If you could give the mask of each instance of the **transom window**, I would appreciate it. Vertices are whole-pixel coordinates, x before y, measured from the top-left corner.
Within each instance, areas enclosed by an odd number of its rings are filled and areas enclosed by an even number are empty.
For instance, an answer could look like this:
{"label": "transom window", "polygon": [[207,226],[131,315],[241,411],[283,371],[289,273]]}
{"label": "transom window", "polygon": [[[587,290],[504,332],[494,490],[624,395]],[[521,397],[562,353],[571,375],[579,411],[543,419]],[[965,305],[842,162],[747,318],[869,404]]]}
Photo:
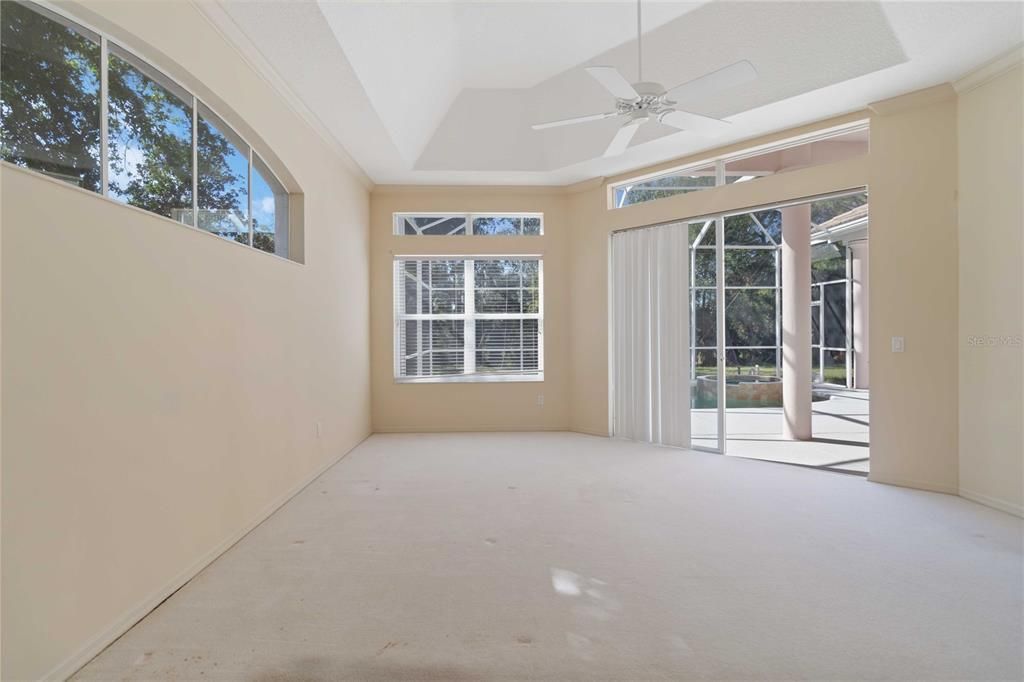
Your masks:
{"label": "transom window", "polygon": [[869,147],[869,131],[866,123],[857,123],[783,141],[660,173],[638,177],[611,186],[611,208],[618,208],[727,185],[755,180],[759,178],[801,168],[835,162],[867,154]]}
{"label": "transom window", "polygon": [[0,159],[236,242],[288,258],[289,196],[283,185],[250,146],[203,102],[150,64],[99,33],[86,28],[55,11],[27,2],[3,2],[0,66]]}
{"label": "transom window", "polygon": [[500,236],[535,236],[543,234],[543,215],[539,213],[496,213],[490,214],[454,213],[394,213],[394,234],[410,236],[442,236],[465,235]]}
{"label": "transom window", "polygon": [[399,257],[394,261],[395,377],[397,381],[538,381],[543,379],[543,264],[541,258],[533,256],[523,257],[479,256],[471,258],[444,256],[440,257]]}

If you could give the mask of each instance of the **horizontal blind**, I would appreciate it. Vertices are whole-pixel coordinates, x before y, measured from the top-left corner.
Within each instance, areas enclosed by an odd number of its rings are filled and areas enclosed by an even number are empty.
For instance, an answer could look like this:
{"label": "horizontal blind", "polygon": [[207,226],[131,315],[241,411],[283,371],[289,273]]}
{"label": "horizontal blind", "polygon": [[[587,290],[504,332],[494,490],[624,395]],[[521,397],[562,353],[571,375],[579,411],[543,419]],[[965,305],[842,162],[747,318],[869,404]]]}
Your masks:
{"label": "horizontal blind", "polygon": [[400,379],[516,375],[541,376],[543,369],[542,259],[533,257],[492,257],[470,259],[449,257],[396,258],[394,266],[395,356],[395,377]]}

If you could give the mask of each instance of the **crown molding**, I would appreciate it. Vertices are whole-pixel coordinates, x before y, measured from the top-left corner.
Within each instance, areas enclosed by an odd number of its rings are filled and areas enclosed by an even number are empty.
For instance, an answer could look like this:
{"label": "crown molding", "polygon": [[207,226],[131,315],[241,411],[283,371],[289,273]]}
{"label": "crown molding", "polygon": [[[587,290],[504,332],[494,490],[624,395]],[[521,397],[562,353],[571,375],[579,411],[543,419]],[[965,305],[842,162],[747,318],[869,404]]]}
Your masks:
{"label": "crown molding", "polygon": [[538,195],[557,195],[565,193],[565,186],[557,185],[463,185],[439,183],[441,184],[377,184],[372,191],[373,195],[377,196],[415,194],[415,193],[432,194],[439,192],[458,192],[467,195],[479,194],[492,195],[496,194],[511,195],[521,194]]}
{"label": "crown molding", "polygon": [[968,92],[998,77],[1024,62],[1024,43],[1021,43],[1010,51],[986,63],[956,80],[952,82],[953,87],[958,94]]}
{"label": "crown molding", "polygon": [[606,177],[600,176],[561,187],[566,194],[573,194],[586,192],[604,185],[607,181]]}
{"label": "crown molding", "polygon": [[188,0],[236,52],[244,62],[269,84],[283,99],[286,103],[327,145],[368,191],[373,191],[375,184],[365,171],[313,111],[307,106],[263,55],[218,1],[200,0]]}
{"label": "crown molding", "polygon": [[918,90],[894,97],[869,104],[869,109],[874,115],[887,116],[901,113],[905,111],[926,106],[950,99],[955,98],[956,94],[951,84],[945,83],[938,85]]}

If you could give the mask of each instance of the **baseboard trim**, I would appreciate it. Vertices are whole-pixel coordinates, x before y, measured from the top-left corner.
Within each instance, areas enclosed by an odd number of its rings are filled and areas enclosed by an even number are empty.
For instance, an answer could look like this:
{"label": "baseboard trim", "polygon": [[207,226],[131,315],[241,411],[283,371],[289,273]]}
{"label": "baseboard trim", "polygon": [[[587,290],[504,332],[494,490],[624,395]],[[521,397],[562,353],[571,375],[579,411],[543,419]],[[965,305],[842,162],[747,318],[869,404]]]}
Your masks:
{"label": "baseboard trim", "polygon": [[285,504],[312,483],[330,468],[342,460],[373,433],[369,433],[351,448],[330,460],[265,507],[254,520],[213,548],[174,578],[116,620],[90,641],[43,676],[43,680],[66,680],[77,672],[173,594],[219,557],[272,515]]}
{"label": "baseboard trim", "polygon": [[878,483],[932,492],[955,495],[959,494],[958,488],[947,484],[942,484],[895,477],[890,477],[884,476],[878,477],[874,472],[870,472],[867,480],[874,483]]}
{"label": "baseboard trim", "polygon": [[484,433],[507,432],[567,432],[572,430],[565,426],[544,426],[532,425],[522,426],[500,425],[491,426],[486,425],[467,428],[401,427],[386,427],[374,426],[373,433],[379,434],[404,434],[427,433]]}
{"label": "baseboard trim", "polygon": [[571,432],[576,433],[593,436],[604,438],[610,438],[610,436],[606,429],[605,431],[591,430],[580,427],[574,427],[569,429]]}
{"label": "baseboard trim", "polygon": [[959,488],[959,494],[960,496],[971,501],[1005,512],[1015,516],[1024,518],[1024,505],[1015,504],[1004,500],[963,488]]}

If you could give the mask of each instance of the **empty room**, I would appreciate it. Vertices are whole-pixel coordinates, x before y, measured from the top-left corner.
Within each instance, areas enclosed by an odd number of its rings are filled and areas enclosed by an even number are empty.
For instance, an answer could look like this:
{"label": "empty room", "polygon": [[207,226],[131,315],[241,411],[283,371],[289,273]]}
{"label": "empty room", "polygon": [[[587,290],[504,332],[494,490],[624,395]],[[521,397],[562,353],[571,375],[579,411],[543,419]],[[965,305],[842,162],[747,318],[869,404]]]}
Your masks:
{"label": "empty room", "polygon": [[1023,680],[1024,670],[1024,3],[1018,1],[528,0],[0,0],[0,677],[5,680],[453,680]]}

